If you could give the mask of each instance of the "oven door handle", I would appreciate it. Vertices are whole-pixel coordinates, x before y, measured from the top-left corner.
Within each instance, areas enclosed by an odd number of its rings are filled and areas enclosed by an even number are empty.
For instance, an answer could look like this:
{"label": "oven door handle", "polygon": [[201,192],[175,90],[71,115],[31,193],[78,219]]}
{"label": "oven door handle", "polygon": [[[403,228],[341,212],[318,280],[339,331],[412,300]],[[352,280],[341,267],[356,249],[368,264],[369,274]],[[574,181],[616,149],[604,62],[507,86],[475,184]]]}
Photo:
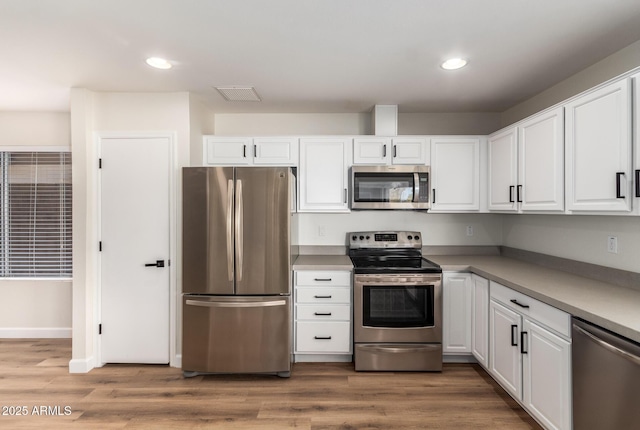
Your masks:
{"label": "oven door handle", "polygon": [[441,348],[441,344],[424,344],[426,345],[406,347],[402,346],[391,346],[369,345],[360,345],[359,348],[377,352],[386,353],[390,353],[394,354],[399,353],[422,352],[426,350],[432,350],[436,349]]}
{"label": "oven door handle", "polygon": [[358,277],[356,274],[355,282],[365,285],[382,284],[392,285],[397,284],[401,287],[411,285],[430,285],[442,282],[441,281],[441,276],[435,276],[407,277],[402,275],[392,276],[379,276],[377,275],[364,277]]}

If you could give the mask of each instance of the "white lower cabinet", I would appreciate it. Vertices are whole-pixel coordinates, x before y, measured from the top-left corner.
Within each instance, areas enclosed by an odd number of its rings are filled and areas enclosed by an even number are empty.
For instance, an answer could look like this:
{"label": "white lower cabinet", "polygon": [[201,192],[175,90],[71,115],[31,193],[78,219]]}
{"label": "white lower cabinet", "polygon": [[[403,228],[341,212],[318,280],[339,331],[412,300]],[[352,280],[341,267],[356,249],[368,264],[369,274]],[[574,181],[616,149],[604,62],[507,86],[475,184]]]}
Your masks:
{"label": "white lower cabinet", "polygon": [[572,429],[571,378],[571,346],[570,315],[566,313],[492,281],[490,287],[490,325],[489,372],[500,385],[513,397],[539,422],[547,429]]}
{"label": "white lower cabinet", "polygon": [[443,278],[443,355],[469,354],[471,351],[471,318],[472,314],[471,295],[471,273],[450,273],[444,272]]}
{"label": "white lower cabinet", "polygon": [[489,280],[474,274],[471,277],[471,352],[478,362],[486,369],[489,364]]}
{"label": "white lower cabinet", "polygon": [[347,271],[294,271],[294,304],[294,344],[293,349],[296,362],[307,361],[351,361],[352,353],[352,305],[351,272]]}

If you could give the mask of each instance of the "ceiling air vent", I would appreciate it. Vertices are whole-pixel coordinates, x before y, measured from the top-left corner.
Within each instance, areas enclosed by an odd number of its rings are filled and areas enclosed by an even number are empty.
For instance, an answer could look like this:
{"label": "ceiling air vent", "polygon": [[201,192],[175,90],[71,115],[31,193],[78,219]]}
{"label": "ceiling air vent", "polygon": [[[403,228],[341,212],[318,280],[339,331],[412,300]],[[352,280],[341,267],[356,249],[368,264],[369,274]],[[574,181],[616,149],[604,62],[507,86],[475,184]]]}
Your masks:
{"label": "ceiling air vent", "polygon": [[230,87],[214,87],[222,96],[225,100],[230,101],[243,101],[241,102],[249,101],[258,102],[262,100],[253,87],[243,87],[234,86]]}

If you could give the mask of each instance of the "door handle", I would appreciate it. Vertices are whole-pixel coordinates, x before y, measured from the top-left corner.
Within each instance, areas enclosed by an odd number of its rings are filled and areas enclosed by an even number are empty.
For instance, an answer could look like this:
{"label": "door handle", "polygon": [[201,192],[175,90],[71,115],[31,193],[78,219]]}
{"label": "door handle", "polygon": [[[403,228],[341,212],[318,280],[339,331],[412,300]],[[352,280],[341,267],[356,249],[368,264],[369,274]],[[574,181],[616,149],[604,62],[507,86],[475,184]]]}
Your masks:
{"label": "door handle", "polygon": [[616,198],[625,198],[625,196],[621,194],[621,176],[625,176],[625,173],[623,172],[617,172],[616,175]]}
{"label": "door handle", "polygon": [[516,199],[518,203],[522,203],[521,193],[522,191],[522,185],[518,185],[517,188],[517,197]]}
{"label": "door handle", "polygon": [[156,267],[160,268],[165,267],[165,263],[164,260],[158,260],[154,263],[148,263],[143,266],[148,267]]}
{"label": "door handle", "polygon": [[511,203],[515,203],[513,195],[515,187],[516,186],[509,186],[509,202]]}
{"label": "door handle", "polygon": [[511,346],[518,346],[517,341],[517,325],[511,325]]}
{"label": "door handle", "polygon": [[635,171],[635,175],[636,191],[635,196],[639,198],[640,198],[640,169],[639,169]]}
{"label": "door handle", "polygon": [[523,354],[528,354],[528,350],[529,349],[525,350],[525,343],[528,341],[524,338],[528,336],[528,332],[522,331],[521,334],[521,339],[520,352]]}

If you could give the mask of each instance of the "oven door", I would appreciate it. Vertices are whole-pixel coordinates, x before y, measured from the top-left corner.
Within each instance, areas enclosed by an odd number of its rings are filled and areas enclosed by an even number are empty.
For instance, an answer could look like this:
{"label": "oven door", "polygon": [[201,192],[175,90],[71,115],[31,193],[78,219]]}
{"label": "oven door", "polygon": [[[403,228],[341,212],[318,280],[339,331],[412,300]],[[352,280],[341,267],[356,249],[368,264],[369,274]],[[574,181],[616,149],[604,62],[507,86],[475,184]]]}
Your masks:
{"label": "oven door", "polygon": [[440,343],[442,339],[442,294],[441,275],[428,274],[412,275],[381,275],[357,274],[354,278],[354,343]]}

